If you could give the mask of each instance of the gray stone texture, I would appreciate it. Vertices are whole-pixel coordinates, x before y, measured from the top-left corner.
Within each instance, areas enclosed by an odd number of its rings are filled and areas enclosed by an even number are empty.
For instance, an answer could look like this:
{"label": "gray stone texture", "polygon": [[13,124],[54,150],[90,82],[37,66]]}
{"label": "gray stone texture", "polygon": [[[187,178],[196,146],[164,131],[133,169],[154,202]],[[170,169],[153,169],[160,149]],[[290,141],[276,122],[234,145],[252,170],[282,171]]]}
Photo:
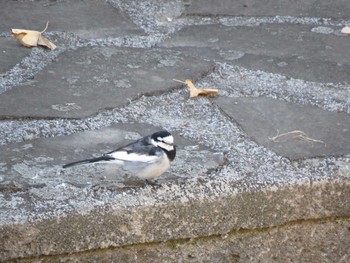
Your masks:
{"label": "gray stone texture", "polygon": [[[343,155],[350,153],[350,115],[342,112],[328,112],[315,107],[299,105],[262,97],[254,98],[234,98],[222,97],[215,100],[215,103],[222,109],[236,122],[259,144],[267,147],[279,154],[293,160],[332,155]],[[271,140],[277,135],[292,131],[301,131],[305,133],[304,137],[293,138],[301,133],[297,132]],[[307,140],[306,136],[312,140]]]}
{"label": "gray stone texture", "polygon": [[[312,221],[296,222],[273,228],[268,228],[256,229],[251,231],[243,229],[237,231],[233,231],[227,234],[201,238],[175,240],[164,242],[155,242],[148,244],[141,244],[137,246],[127,246],[124,248],[111,248],[103,250],[78,254],[65,255],[60,258],[63,262],[69,262],[73,261],[84,262],[95,262],[99,261],[110,262],[219,262],[311,262],[337,262],[344,263],[349,261],[349,249],[347,244],[350,243],[348,229],[350,225],[349,220],[340,220],[328,221],[324,220],[316,221]],[[40,262],[55,262],[56,260],[51,257],[40,258]],[[21,260],[18,262],[33,262],[33,258],[29,260]]]}
{"label": "gray stone texture", "polygon": [[[180,85],[172,80],[189,78],[196,79],[205,74],[213,68],[213,63],[193,56],[187,52],[183,52],[172,49],[163,49],[153,50],[129,48],[102,47],[88,47],[66,52],[59,56],[54,63],[36,75],[34,79],[28,81],[0,96],[0,114],[2,118],[11,117],[43,117],[47,118],[58,117],[70,118],[85,117],[106,109],[122,106],[142,95],[153,95],[173,89]],[[34,103],[35,107],[31,107]]]}
{"label": "gray stone texture", "polygon": [[219,61],[239,61],[236,63],[246,66],[268,71],[279,73],[283,73],[287,76],[297,78],[327,82],[349,81],[349,75],[345,73],[349,66],[350,53],[348,49],[348,39],[346,36],[331,34],[323,34],[311,31],[316,27],[306,25],[274,24],[263,24],[254,27],[247,26],[205,25],[195,25],[184,27],[171,38],[160,44],[160,46],[167,47],[195,47],[200,50],[202,48],[209,48],[217,51],[218,55],[214,58]]}
{"label": "gray stone texture", "polygon": [[144,32],[131,21],[119,10],[114,8],[109,4],[104,1],[85,0],[81,1],[64,0],[62,1],[1,1],[1,10],[0,12],[2,21],[6,21],[6,23],[1,23],[0,28],[0,32],[11,32],[11,28],[20,29],[25,29],[41,31],[45,28],[46,22],[49,21],[49,26],[48,31],[66,31],[73,32],[83,38],[91,38],[114,37],[142,33]]}
{"label": "gray stone texture", "polygon": [[306,59],[302,57],[296,56],[272,57],[264,55],[246,54],[240,58],[235,60],[235,64],[253,69],[276,73],[293,78],[324,83],[335,82],[343,82],[350,83],[350,76],[348,73],[350,70],[350,65],[328,61],[318,60],[320,59]]}
{"label": "gray stone texture", "polygon": [[5,74],[18,63],[26,56],[28,56],[31,50],[23,48],[24,47],[19,44],[15,43],[15,40],[7,38],[0,38],[0,62],[1,60],[0,67],[0,74]]}
{"label": "gray stone texture", "polygon": [[[26,223],[12,223],[2,227],[0,234],[1,246],[1,258],[6,259],[17,257],[28,257],[42,255],[68,254],[98,248],[103,249],[141,243],[150,243],[181,239],[207,236],[210,241],[212,235],[225,235],[229,233],[235,233],[235,229],[244,229],[259,241],[259,229],[272,229],[264,231],[273,231],[274,227],[295,221],[301,224],[298,219],[303,218],[303,220],[322,218],[329,218],[330,225],[336,224],[333,218],[342,215],[347,218],[350,204],[347,197],[350,193],[349,183],[320,181],[312,184],[306,184],[283,187],[268,187],[262,191],[236,192],[234,183],[225,187],[231,189],[232,193],[228,195],[218,195],[218,198],[201,200],[184,194],[183,190],[189,189],[194,186],[190,181],[180,188],[170,185],[155,192],[138,190],[134,193],[140,193],[143,198],[131,198],[128,202],[120,203],[118,197],[109,200],[109,204],[103,202],[98,192],[93,196],[88,197],[89,205],[80,200],[79,205],[84,206],[83,213],[77,213],[73,211],[62,216],[49,218],[45,220],[38,218]],[[211,184],[208,189],[208,184],[197,183],[195,185],[197,191],[207,191],[208,195],[220,185]],[[333,249],[338,252],[337,257],[343,257],[348,246],[344,244],[341,248]],[[347,240],[348,228],[341,228],[339,240]],[[325,250],[330,249],[323,243],[318,250]],[[294,260],[302,259],[302,253],[294,256]],[[301,232],[295,232],[290,238],[297,238]],[[277,259],[283,259],[283,247]],[[34,206],[39,200],[29,198]],[[71,206],[77,206],[78,203],[69,202]],[[124,247],[127,255],[133,254],[127,252],[128,247]],[[266,257],[274,256],[268,252]],[[318,257],[314,256],[312,260],[316,261]],[[178,200],[178,194],[182,192],[181,196]],[[144,193],[149,193],[148,199]],[[328,242],[334,241],[334,236]],[[127,192],[124,196],[130,196]],[[285,238],[289,238],[285,232]],[[174,192],[176,188],[179,192]],[[272,238],[267,241],[272,242]]]}
{"label": "gray stone texture", "polygon": [[318,1],[307,1],[299,0],[291,2],[287,0],[264,0],[260,1],[248,0],[237,0],[239,1],[227,0],[218,1],[212,0],[185,0],[186,6],[186,14],[213,15],[222,15],[245,16],[293,16],[316,17],[324,17],[347,18],[350,11],[349,3],[345,0],[328,1],[324,0]]}
{"label": "gray stone texture", "polygon": [[[325,1],[276,1],[146,0],[142,1],[116,0],[0,1],[0,193],[0,262],[17,262],[350,262],[350,121],[350,65],[349,36],[340,33],[340,29],[349,22],[350,5],[345,0]],[[62,165],[72,161],[98,156],[160,129],[167,129],[174,135],[178,155],[169,170],[151,185],[112,165],[82,165],[63,170]],[[39,47],[30,49],[23,47],[10,36],[10,28],[41,30],[50,21],[46,36],[59,47],[54,51]],[[188,87],[172,79],[191,79],[198,88],[215,88],[220,91],[217,97],[189,98]],[[270,141],[272,136],[298,129],[315,141],[310,142],[289,136]]]}
{"label": "gray stone texture", "polygon": [[[113,165],[107,166],[107,169],[103,169],[104,166],[97,166],[88,173],[89,165],[76,166],[71,168],[61,169],[64,164],[75,161],[100,156],[104,153],[112,151],[135,140],[152,133],[161,129],[161,128],[143,124],[116,124],[103,129],[65,136],[61,136],[53,138],[42,138],[34,140],[29,143],[25,142],[4,146],[0,154],[0,158],[2,161],[1,170],[4,171],[1,178],[2,182],[0,190],[4,192],[19,191],[26,191],[32,186],[38,188],[37,196],[44,196],[46,192],[63,184],[73,185],[79,187],[90,187],[94,185],[104,184],[103,179],[108,183],[118,185],[122,187],[130,181],[133,182],[132,176],[126,177],[126,172]],[[198,174],[202,174],[221,165],[224,162],[223,153],[216,153],[208,148],[197,144],[174,134],[176,142],[179,146],[177,148],[178,155],[174,167],[178,167],[184,173],[181,175],[176,175],[176,169],[171,169],[173,175],[164,176],[166,181],[182,181],[180,176],[185,176],[187,173],[196,171]],[[202,158],[206,158],[205,164],[195,164],[199,155]],[[62,198],[57,195],[54,197],[61,200],[66,193],[62,192]],[[6,214],[11,214],[11,208]],[[139,181],[142,186],[142,180]],[[159,182],[163,182],[161,178]]]}

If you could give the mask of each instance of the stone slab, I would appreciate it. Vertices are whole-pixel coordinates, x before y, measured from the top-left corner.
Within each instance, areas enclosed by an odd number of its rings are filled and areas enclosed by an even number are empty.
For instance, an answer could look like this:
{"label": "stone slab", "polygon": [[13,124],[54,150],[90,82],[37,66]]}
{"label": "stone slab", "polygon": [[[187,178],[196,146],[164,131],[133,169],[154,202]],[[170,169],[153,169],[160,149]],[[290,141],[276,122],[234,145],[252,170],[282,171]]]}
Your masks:
{"label": "stone slab", "polygon": [[228,26],[217,24],[215,25],[196,25],[186,26],[176,33],[170,38],[159,45],[163,47],[197,47],[195,48],[207,47],[228,53],[237,51],[256,55],[263,55],[275,58],[292,57],[299,57],[303,59],[311,60],[344,64],[349,64],[350,54],[348,47],[348,37],[334,34],[324,34],[315,32],[314,26],[285,24],[283,26],[278,24],[263,24],[259,26]]}
{"label": "stone slab", "polygon": [[[253,138],[257,143],[262,145],[281,155],[293,160],[331,155],[338,156],[350,153],[350,115],[342,112],[328,112],[315,107],[285,102],[263,97],[253,98],[240,98],[218,97],[214,102],[245,130],[249,137]],[[305,132],[307,136],[313,139],[324,141],[324,143],[307,141],[293,138],[293,136],[286,136],[282,137],[276,141],[269,139],[279,134],[288,132],[298,130]]]}
{"label": "stone slab", "polygon": [[58,258],[73,253],[98,251],[116,248],[133,248],[127,245],[153,244],[170,240],[189,239],[222,235],[223,237],[240,229],[255,229],[258,233],[260,229],[267,229],[291,222],[304,222],[310,219],[349,217],[349,181],[344,180],[340,182],[323,180],[307,184],[291,185],[287,187],[265,186],[262,191],[238,192],[234,183],[227,181],[196,182],[189,180],[183,185],[172,184],[157,188],[141,188],[116,195],[110,192],[90,191],[72,188],[73,193],[67,194],[68,185],[60,184],[54,191],[46,193],[46,204],[50,211],[45,214],[41,211],[45,208],[38,197],[22,193],[14,193],[1,199],[1,205],[12,206],[18,216],[31,209],[30,218],[24,223],[16,221],[18,217],[13,218],[0,224],[0,255],[2,259],[31,259],[48,255]]}
{"label": "stone slab", "polygon": [[336,0],[331,2],[326,0],[317,1],[311,0],[307,1],[299,0],[293,2],[286,0],[268,0],[260,1],[238,0],[234,1],[230,0],[223,0],[219,1],[211,0],[187,0],[189,1],[184,1],[186,9],[186,14],[207,15],[222,15],[245,16],[297,16],[320,17],[348,18],[348,15],[350,11],[350,6],[348,0]]}
{"label": "stone slab", "polygon": [[247,68],[257,70],[261,70],[267,72],[276,73],[287,77],[292,78],[321,83],[350,83],[350,68],[350,64],[345,64],[328,61],[324,61],[317,59],[306,59],[302,57],[294,56],[274,57],[263,55],[257,55],[245,53],[243,56],[233,61],[237,65]]}
{"label": "stone slab", "polygon": [[[343,260],[347,263],[349,252],[350,180],[349,156],[316,158],[291,162],[254,142],[235,124],[239,122],[229,118],[208,99],[188,99],[188,90],[165,93],[175,87],[172,78],[200,78],[210,70],[217,55],[233,64],[238,60],[253,65],[254,58],[262,58],[257,65],[271,59],[281,68],[293,65],[293,57],[314,65],[321,62],[331,65],[330,69],[340,64],[346,73],[349,56],[347,38],[338,36],[336,31],[322,35],[312,27],[279,24],[271,26],[244,27],[227,31],[208,25],[208,32],[200,28],[192,46],[180,43],[185,49],[164,49],[146,50],[107,48],[91,48],[73,50],[62,54],[54,63],[29,81],[6,94],[16,94],[18,100],[0,96],[0,108],[3,102],[13,111],[2,117],[20,117],[61,118],[57,120],[2,120],[1,126],[21,130],[12,134],[10,141],[19,140],[24,129],[34,136],[55,135],[65,121],[60,134],[79,129],[90,129],[121,118],[112,118],[112,111],[79,121],[63,119],[70,116],[83,117],[99,110],[127,104],[126,100],[145,94],[155,95],[133,101],[120,111],[127,116],[123,120],[135,121],[139,124],[119,124],[99,131],[84,132],[68,136],[31,140],[26,135],[26,142],[3,145],[0,152],[0,261],[7,260],[30,262],[74,261],[123,262],[172,261],[230,262],[255,260],[266,262]],[[141,184],[114,167],[98,166],[84,166],[62,170],[61,165],[69,161],[94,156],[151,132],[160,127],[173,127],[178,145],[178,156],[168,172],[159,179],[160,187]],[[171,26],[174,16],[165,14],[172,9],[158,1],[137,2],[117,1],[141,25],[146,29],[152,19],[152,31],[158,33],[163,19]],[[92,14],[87,22],[85,15],[78,17],[93,27],[89,30],[76,28],[71,31],[83,37],[99,37],[96,31],[104,20],[99,13],[97,21]],[[105,1],[94,2],[46,1],[48,7],[61,5],[68,9],[82,3],[107,5]],[[308,107],[291,111],[311,119],[312,123],[325,118],[317,112],[315,120]],[[222,77],[222,84],[232,76],[220,72],[220,68],[208,78],[202,78],[199,84]],[[328,123],[339,118],[325,112]],[[90,41],[96,45],[105,45],[107,41]],[[126,36],[124,43],[132,45],[132,40]],[[24,5],[44,2],[23,1]],[[126,92],[135,85],[134,93]],[[110,36],[103,30],[101,37]],[[164,15],[160,20],[156,18],[159,13]],[[199,51],[190,52],[189,46]],[[328,92],[334,86],[324,87]],[[141,124],[152,123],[158,127]],[[342,139],[337,132],[335,139]],[[224,86],[221,95],[227,93]],[[50,114],[58,110],[60,115]],[[283,110],[291,110],[286,105]],[[114,95],[117,86],[119,93]],[[211,149],[200,144],[210,145]]]}
{"label": "stone slab", "polygon": [[[30,191],[37,187],[41,193],[37,192],[38,195],[43,196],[46,191],[50,192],[54,188],[61,184],[69,184],[81,187],[90,187],[95,184],[95,185],[107,183],[122,185],[130,180],[131,175],[125,179],[126,172],[114,165],[82,165],[66,169],[62,169],[62,165],[74,161],[100,156],[104,153],[114,150],[135,140],[159,130],[160,128],[144,124],[117,124],[100,130],[83,132],[67,136],[61,136],[53,138],[43,138],[21,143],[5,145],[2,149],[0,155],[1,162],[0,167],[0,173],[1,177],[0,186],[0,192],[17,191]],[[178,157],[176,163],[172,163],[173,168],[173,172],[164,177],[163,181],[172,180],[176,179],[181,181],[183,177],[189,176],[189,171],[193,172],[196,171],[196,175],[204,174],[210,169],[214,169],[223,162],[223,154],[215,153],[206,147],[197,145],[197,144],[174,134],[176,142],[178,146]],[[196,164],[198,158],[204,158],[207,160],[204,164],[200,163]],[[175,174],[174,169],[181,172],[183,174]]]}
{"label": "stone slab", "polygon": [[45,28],[46,22],[50,21],[48,31],[67,31],[72,32],[83,38],[99,38],[123,36],[133,34],[142,34],[145,32],[139,28],[120,11],[104,1],[83,0],[83,1],[66,0],[62,1],[1,1],[0,15],[2,22],[0,25],[0,32],[11,32],[11,28],[26,29],[41,31]]}
{"label": "stone slab", "polygon": [[[166,242],[139,244],[135,246],[130,246],[97,250],[90,252],[79,253],[67,255],[63,255],[54,259],[49,256],[44,256],[40,257],[40,263],[65,262],[138,262],[144,263],[161,262],[213,262],[217,263],[260,262],[337,262],[345,263],[350,261],[350,237],[349,233],[350,219],[336,219],[334,220],[324,220],[304,221],[273,228],[248,230],[244,229],[231,232],[227,234],[207,237],[188,239],[171,240]],[[31,259],[16,260],[20,263],[32,263]]]}
{"label": "stone slab", "polygon": [[13,39],[11,38],[6,38],[0,37],[0,74],[4,74],[22,60],[22,59],[30,54],[31,50],[20,45]]}
{"label": "stone slab", "polygon": [[191,47],[188,46],[179,48],[179,50],[183,50],[199,57],[218,62],[224,63],[228,63],[244,67],[244,68],[279,74],[291,78],[321,83],[350,83],[350,63],[340,63],[328,61],[324,61],[316,58],[307,58],[300,56],[289,55],[279,56],[271,56],[263,54],[254,54],[247,51],[239,51],[239,47],[236,49],[220,49],[213,47]]}
{"label": "stone slab", "polygon": [[0,114],[1,118],[14,117],[39,117],[50,118],[54,117],[73,118],[85,117],[103,110],[121,106],[142,95],[154,94],[168,91],[180,86],[172,79],[191,79],[195,80],[212,70],[214,66],[212,62],[193,56],[188,53],[174,49],[146,49],[103,47],[87,47],[65,52],[58,57],[56,61],[37,74],[34,79],[28,81],[0,95]]}

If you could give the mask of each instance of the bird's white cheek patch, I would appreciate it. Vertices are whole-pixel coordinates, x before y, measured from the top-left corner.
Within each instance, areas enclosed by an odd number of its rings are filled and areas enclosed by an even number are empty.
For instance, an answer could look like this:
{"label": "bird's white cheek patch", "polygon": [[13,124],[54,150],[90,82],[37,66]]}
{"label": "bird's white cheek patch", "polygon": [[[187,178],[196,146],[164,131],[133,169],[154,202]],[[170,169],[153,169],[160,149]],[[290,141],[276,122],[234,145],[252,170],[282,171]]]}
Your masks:
{"label": "bird's white cheek patch", "polygon": [[163,138],[163,140],[166,144],[170,144],[170,145],[174,144],[174,139],[172,135],[170,135],[168,136]]}
{"label": "bird's white cheek patch", "polygon": [[157,143],[158,147],[162,148],[168,151],[170,151],[174,150],[174,146],[172,145],[170,145],[166,143],[162,142],[159,142]]}

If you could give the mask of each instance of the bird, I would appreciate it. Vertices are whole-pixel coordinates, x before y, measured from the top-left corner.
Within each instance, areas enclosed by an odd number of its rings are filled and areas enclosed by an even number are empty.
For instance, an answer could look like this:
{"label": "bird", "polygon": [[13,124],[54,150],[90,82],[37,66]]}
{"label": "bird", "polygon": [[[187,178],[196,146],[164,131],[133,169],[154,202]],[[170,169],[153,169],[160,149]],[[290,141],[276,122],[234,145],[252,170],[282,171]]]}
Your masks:
{"label": "bird", "polygon": [[176,146],[174,143],[174,138],[171,133],[165,130],[161,130],[150,135],[148,135],[131,143],[110,152],[106,153],[99,157],[77,161],[63,165],[63,168],[66,168],[81,164],[104,163],[116,164],[123,167],[126,170],[132,173],[136,176],[147,181],[160,176],[169,168],[171,162],[175,159],[176,153]]}

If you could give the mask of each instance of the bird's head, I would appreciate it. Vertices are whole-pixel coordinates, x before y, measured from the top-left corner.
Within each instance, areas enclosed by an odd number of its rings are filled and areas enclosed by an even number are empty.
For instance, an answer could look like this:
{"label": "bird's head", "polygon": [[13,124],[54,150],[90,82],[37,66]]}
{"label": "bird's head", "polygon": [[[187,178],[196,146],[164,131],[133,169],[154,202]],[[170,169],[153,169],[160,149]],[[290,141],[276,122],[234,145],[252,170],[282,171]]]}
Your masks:
{"label": "bird's head", "polygon": [[165,151],[170,161],[173,161],[175,159],[176,153],[176,147],[174,144],[174,138],[168,131],[164,130],[152,134],[151,137],[151,141],[153,145],[160,148]]}

